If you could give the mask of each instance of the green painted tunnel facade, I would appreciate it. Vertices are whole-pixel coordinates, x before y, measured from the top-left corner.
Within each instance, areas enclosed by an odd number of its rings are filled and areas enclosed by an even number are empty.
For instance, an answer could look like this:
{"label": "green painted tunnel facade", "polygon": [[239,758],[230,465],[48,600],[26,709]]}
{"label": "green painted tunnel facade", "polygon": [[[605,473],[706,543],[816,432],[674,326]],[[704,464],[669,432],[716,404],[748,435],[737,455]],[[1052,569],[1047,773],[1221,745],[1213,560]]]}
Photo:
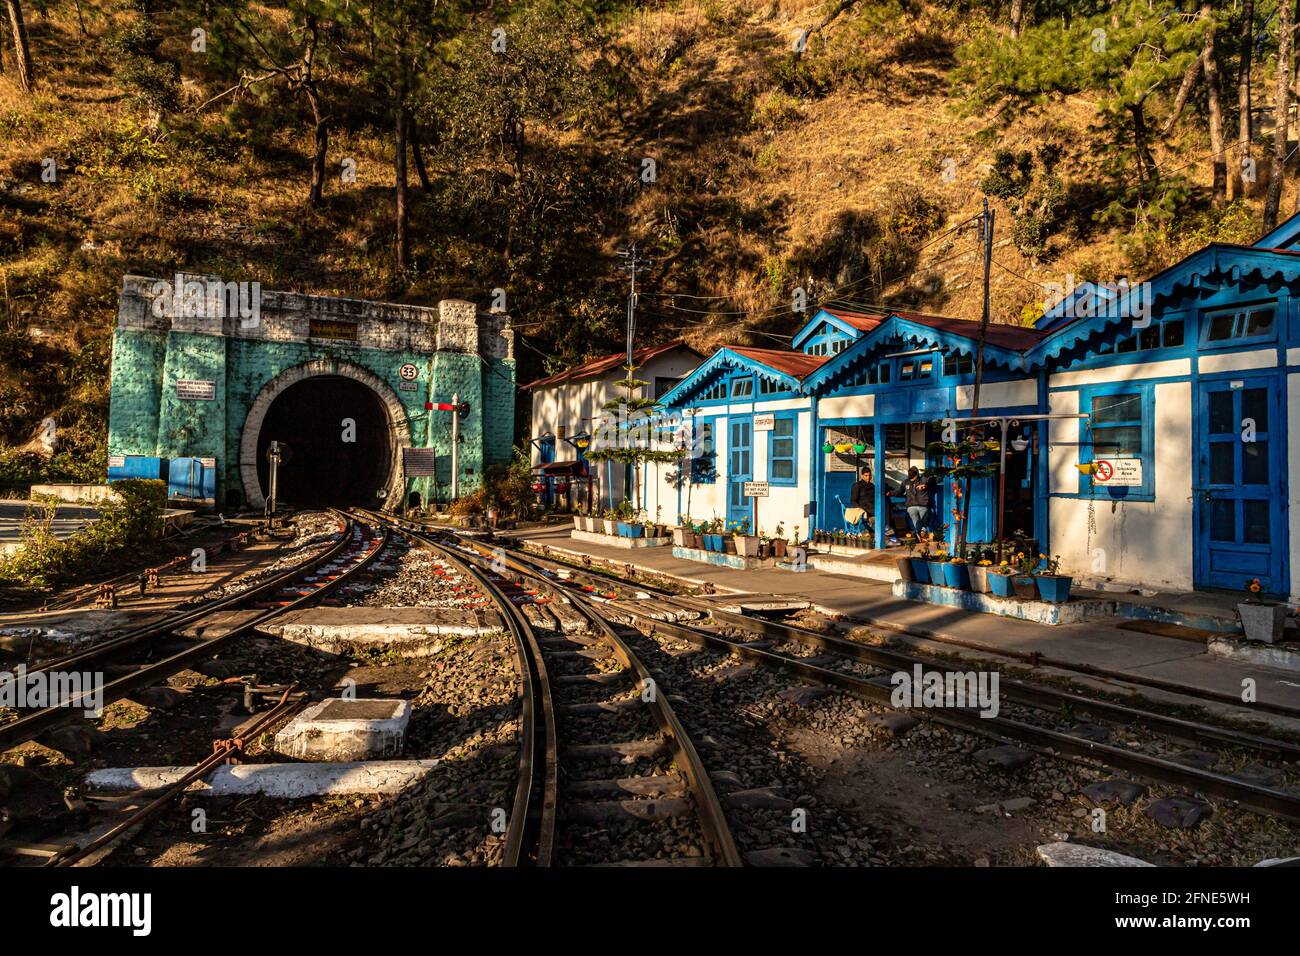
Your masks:
{"label": "green painted tunnel facade", "polygon": [[[472,302],[445,299],[434,308],[260,290],[254,283],[237,287],[211,277],[182,275],[166,279],[125,276],[112,350],[109,456],[192,457],[216,459],[218,503],[261,508],[265,493],[258,475],[258,433],[271,405],[297,382],[324,376],[346,377],[369,387],[383,405],[387,431],[382,443],[392,465],[375,498],[391,509],[418,493],[422,502],[449,500],[451,479],[451,414],[424,407],[457,397],[469,407],[461,419],[458,464],[461,494],[480,487],[486,467],[511,461],[515,388],[513,337],[507,316],[499,312],[481,313]],[[435,472],[432,476],[408,476],[403,468],[406,448],[433,449],[419,458]],[[333,409],[320,408],[318,424],[303,427],[338,428]]]}

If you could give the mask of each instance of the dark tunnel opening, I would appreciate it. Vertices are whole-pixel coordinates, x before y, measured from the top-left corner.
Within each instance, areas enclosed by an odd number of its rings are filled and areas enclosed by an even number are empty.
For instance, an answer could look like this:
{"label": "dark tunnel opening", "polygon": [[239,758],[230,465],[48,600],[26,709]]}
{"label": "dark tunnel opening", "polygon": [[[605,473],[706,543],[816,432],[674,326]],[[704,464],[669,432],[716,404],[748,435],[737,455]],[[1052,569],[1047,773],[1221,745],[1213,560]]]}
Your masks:
{"label": "dark tunnel opening", "polygon": [[[383,504],[377,493],[386,487],[393,465],[391,458],[390,425],[383,403],[368,386],[343,376],[319,376],[293,384],[273,401],[258,433],[258,475],[264,495],[269,493],[269,465],[266,455],[272,439],[288,446],[287,460],[281,462],[278,479],[278,502],[303,507],[350,505],[373,506]],[[356,425],[349,431],[343,420],[351,419]]]}

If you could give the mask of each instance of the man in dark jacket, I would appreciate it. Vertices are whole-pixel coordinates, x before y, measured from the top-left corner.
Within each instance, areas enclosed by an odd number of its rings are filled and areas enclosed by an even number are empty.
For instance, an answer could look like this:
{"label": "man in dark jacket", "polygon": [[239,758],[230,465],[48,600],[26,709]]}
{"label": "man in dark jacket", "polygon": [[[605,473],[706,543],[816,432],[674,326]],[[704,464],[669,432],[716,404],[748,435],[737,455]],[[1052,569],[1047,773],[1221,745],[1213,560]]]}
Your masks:
{"label": "man in dark jacket", "polygon": [[926,527],[928,521],[931,499],[930,479],[922,477],[917,466],[911,466],[908,471],[908,476],[899,486],[896,495],[904,499],[904,505],[913,526],[914,531],[918,533]]}
{"label": "man in dark jacket", "polygon": [[[860,509],[865,519],[867,530],[874,531],[875,495],[875,487],[871,477],[871,471],[867,468],[863,468],[860,473],[859,479],[853,484],[850,496],[852,509]],[[856,519],[858,516],[845,513],[846,523],[856,523],[850,517]]]}

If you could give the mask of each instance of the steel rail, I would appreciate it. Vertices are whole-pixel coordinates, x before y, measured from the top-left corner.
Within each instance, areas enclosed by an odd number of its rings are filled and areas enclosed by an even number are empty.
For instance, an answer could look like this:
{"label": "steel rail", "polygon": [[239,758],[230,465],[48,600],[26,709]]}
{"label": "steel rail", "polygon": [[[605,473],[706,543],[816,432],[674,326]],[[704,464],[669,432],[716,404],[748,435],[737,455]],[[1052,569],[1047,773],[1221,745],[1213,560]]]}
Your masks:
{"label": "steel rail", "polygon": [[[1000,648],[956,639],[950,639],[900,625],[863,620],[865,626],[874,626],[915,637],[1020,660],[1033,667],[1044,666],[1073,672],[1085,676],[1103,678],[1157,689],[1184,697],[1243,707],[1240,697],[1201,688],[1194,688],[1155,678],[1056,660],[1033,653]],[[564,569],[575,579],[587,581],[594,585],[608,585],[645,591],[658,599],[717,616],[730,613],[717,608],[707,601],[671,592],[596,569],[575,566],[555,558],[523,552],[524,559],[542,565],[547,564]],[[1291,760],[1300,759],[1300,748],[1288,743],[1266,738],[1247,734],[1193,721],[1183,721],[1193,727],[1204,728],[1201,738],[1212,739],[1214,735],[1227,735],[1232,739],[1221,742],[1276,753],[1279,759]],[[1025,685],[1060,695],[1056,703],[1076,703],[1086,700],[1096,714],[1103,707],[1112,708],[1120,721],[1131,721],[1142,714],[1164,722],[1176,719],[1090,698],[1079,697],[1073,702],[1061,699],[1073,695],[1040,685]],[[1275,715],[1300,719],[1300,709],[1256,700],[1250,707]],[[748,624],[758,619],[742,615],[732,615]],[[926,658],[917,658],[920,662],[939,666],[940,662]],[[1131,716],[1120,715],[1121,710],[1131,711]],[[800,633],[815,634],[795,627]],[[1168,733],[1175,733],[1171,722]],[[851,646],[866,647],[849,641]]]}
{"label": "steel rail", "polygon": [[643,663],[603,616],[587,601],[562,589],[544,575],[511,558],[498,555],[486,546],[457,538],[479,555],[479,560],[499,560],[522,576],[537,583],[557,597],[566,598],[586,618],[624,666],[637,675],[639,689],[654,688],[648,699],[642,694],[642,700],[649,705],[662,734],[673,749],[675,760],[685,775],[695,800],[695,807],[705,839],[709,844],[717,865],[729,867],[743,866],[742,860],[715,789],[701,758],[679,718]]}
{"label": "steel rail", "polygon": [[[1091,761],[1160,782],[1189,787],[1235,802],[1257,812],[1300,822],[1300,796],[1080,737],[1000,717],[982,717],[970,711],[947,709],[941,712],[926,709],[921,715],[998,740],[1014,740],[1047,755],[1064,755]],[[1009,688],[1008,699],[1047,711],[1066,703],[1118,723],[1141,723],[1178,737],[1211,740],[1222,745],[1257,749],[1282,759],[1293,759],[1300,750],[1293,744],[1094,700],[1058,690],[1009,679],[998,683]],[[879,667],[896,670],[920,665],[940,674],[959,669],[947,664],[868,646],[788,625],[717,609],[704,600],[665,594],[662,601],[711,615],[715,620],[778,640],[804,644]],[[735,641],[698,627],[663,621],[638,610],[634,601],[619,606],[644,620],[649,629],[766,663],[789,668],[823,684],[829,684],[892,707],[892,688]]]}
{"label": "steel rail", "polygon": [[[333,580],[326,582],[308,594],[300,596],[281,607],[270,609],[216,637],[200,640],[191,647],[104,684],[99,693],[88,689],[55,705],[36,710],[0,727],[0,752],[10,749],[62,724],[75,721],[87,708],[83,704],[94,702],[105,705],[168,677],[192,663],[207,657],[236,638],[282,614],[311,605],[336,589],[371,563],[387,544],[389,532],[384,528],[382,540],[356,563]],[[295,576],[303,574],[345,550],[352,540],[354,526],[349,525],[340,542],[324,555],[298,568]],[[224,603],[221,608],[211,607],[205,609],[205,615],[224,608]]]}
{"label": "steel rail", "polygon": [[251,588],[200,606],[172,614],[161,620],[130,629],[115,637],[78,652],[41,662],[25,669],[27,675],[50,671],[64,671],[77,669],[124,648],[169,634],[216,612],[229,609],[277,590],[287,582],[305,574],[326,563],[349,546],[352,528],[343,520],[342,537],[323,553],[307,559],[300,563]]}
{"label": "steel rail", "polygon": [[475,582],[499,612],[514,644],[516,669],[521,681],[520,696],[521,705],[519,767],[503,853],[503,865],[513,867],[532,865],[548,868],[554,861],[558,797],[558,741],[549,674],[529,621],[485,574],[465,561],[455,550],[386,515],[358,509],[356,513],[384,524],[420,547],[436,553],[467,578]]}

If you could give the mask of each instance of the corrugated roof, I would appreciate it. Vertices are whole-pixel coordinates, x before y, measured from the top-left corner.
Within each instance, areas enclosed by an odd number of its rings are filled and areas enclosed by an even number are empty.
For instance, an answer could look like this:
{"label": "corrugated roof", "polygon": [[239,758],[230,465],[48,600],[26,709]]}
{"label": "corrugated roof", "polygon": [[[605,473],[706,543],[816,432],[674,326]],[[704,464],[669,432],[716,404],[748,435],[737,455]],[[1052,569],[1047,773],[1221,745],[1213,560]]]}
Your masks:
{"label": "corrugated roof", "polygon": [[[621,368],[626,359],[626,352],[620,352],[593,359],[559,373],[538,379],[521,387],[525,389],[576,381],[598,376],[615,369]],[[678,348],[683,348],[700,358],[700,354],[685,344],[685,339],[676,339],[660,345],[644,347],[633,351],[633,362],[639,366],[659,355]]]}
{"label": "corrugated roof", "polygon": [[731,351],[744,356],[783,373],[801,379],[810,374],[830,359],[830,356],[815,356],[792,350],[771,349],[737,346],[727,346]]}
{"label": "corrugated roof", "polygon": [[[1027,350],[1037,344],[1047,333],[1028,327],[989,322],[984,340],[998,347],[1019,351]],[[901,318],[939,330],[974,340],[979,339],[980,321],[896,310],[892,313]]]}
{"label": "corrugated roof", "polygon": [[868,332],[875,328],[888,317],[888,313],[872,313],[843,309],[838,307],[832,308],[824,306],[821,310],[843,321],[861,331]]}

